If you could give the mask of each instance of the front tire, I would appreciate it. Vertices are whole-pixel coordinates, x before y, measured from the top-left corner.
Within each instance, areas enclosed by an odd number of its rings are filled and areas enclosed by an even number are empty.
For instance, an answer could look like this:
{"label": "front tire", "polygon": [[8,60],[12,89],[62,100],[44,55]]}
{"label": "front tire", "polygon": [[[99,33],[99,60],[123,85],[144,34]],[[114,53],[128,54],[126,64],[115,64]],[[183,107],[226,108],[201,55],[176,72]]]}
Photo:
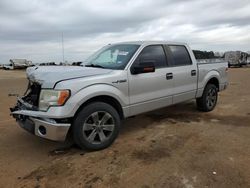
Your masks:
{"label": "front tire", "polygon": [[76,144],[83,149],[94,150],[100,150],[106,148],[112,144],[117,137],[119,133],[120,127],[120,118],[118,112],[110,105],[106,103],[102,102],[93,102],[82,108],[80,112],[77,114],[73,124],[73,137]]}
{"label": "front tire", "polygon": [[207,85],[204,90],[203,93],[202,97],[196,99],[197,108],[200,110],[205,112],[212,111],[215,107],[217,103],[218,94],[217,87],[213,84],[207,84]]}

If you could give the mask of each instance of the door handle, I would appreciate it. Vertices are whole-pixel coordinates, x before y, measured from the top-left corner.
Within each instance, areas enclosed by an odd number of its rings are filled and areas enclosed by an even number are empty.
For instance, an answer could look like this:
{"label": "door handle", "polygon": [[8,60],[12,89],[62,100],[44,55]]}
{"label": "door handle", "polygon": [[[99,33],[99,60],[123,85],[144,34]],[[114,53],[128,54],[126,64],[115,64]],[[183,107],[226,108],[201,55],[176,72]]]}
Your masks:
{"label": "door handle", "polygon": [[191,76],[196,76],[196,70],[192,70],[191,72]]}
{"label": "door handle", "polygon": [[166,76],[167,81],[168,80],[173,79],[173,73],[167,73]]}

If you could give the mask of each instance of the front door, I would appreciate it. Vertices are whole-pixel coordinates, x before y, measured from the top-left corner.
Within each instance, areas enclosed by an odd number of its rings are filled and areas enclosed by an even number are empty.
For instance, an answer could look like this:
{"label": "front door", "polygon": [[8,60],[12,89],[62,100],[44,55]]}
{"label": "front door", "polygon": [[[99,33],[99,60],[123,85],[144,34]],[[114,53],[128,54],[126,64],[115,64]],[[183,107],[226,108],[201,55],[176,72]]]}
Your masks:
{"label": "front door", "polygon": [[154,62],[155,68],[155,72],[147,73],[135,74],[135,75],[128,71],[129,85],[130,107],[130,115],[135,115],[144,112],[149,111],[173,104],[172,103],[172,96],[173,80],[170,75],[167,76],[169,70],[165,53],[164,49],[162,45],[151,45],[145,47],[138,56],[131,67],[131,68],[136,65],[141,61],[149,61]]}

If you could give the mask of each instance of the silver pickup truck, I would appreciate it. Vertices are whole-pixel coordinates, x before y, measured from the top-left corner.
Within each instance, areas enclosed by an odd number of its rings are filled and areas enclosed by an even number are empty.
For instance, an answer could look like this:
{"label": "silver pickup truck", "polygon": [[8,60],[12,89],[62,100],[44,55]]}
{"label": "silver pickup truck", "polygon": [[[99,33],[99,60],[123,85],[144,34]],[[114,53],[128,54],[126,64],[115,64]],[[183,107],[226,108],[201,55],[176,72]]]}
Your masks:
{"label": "silver pickup truck", "polygon": [[69,136],[73,137],[76,144],[83,148],[93,150],[97,150],[105,148],[112,144],[118,135],[121,122],[125,118],[185,101],[189,100],[196,99],[198,109],[205,112],[213,110],[217,102],[217,93],[225,89],[228,85],[227,76],[228,65],[227,62],[217,61],[205,61],[197,62],[190,47],[183,43],[143,41],[145,42],[127,42],[108,45],[104,47],[95,53],[80,66],[75,66],[67,67],[63,66],[33,67],[27,69],[27,77],[29,81],[28,88],[23,97],[18,97],[17,103],[15,107],[11,108],[11,113],[22,128],[40,137],[57,141],[63,141]]}

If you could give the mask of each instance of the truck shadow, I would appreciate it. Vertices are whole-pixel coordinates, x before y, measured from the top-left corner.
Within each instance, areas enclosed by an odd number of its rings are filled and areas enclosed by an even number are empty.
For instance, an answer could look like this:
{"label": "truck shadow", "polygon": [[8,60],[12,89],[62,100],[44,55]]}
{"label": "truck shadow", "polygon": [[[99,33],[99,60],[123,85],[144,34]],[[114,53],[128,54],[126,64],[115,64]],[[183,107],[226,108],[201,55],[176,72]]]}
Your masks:
{"label": "truck shadow", "polygon": [[[153,128],[157,124],[162,124],[171,125],[175,124],[186,125],[190,124],[194,122],[201,122],[201,121],[218,125],[228,126],[243,127],[250,126],[249,121],[250,123],[250,112],[244,116],[230,115],[219,115],[213,112],[209,112],[207,113],[201,112],[196,109],[195,101],[190,101],[188,102],[182,103],[172,106],[153,111],[127,119],[122,122],[122,126],[120,132],[121,139],[125,139],[124,135],[125,137],[133,132],[142,130],[146,128]],[[63,143],[56,149],[49,152],[49,155],[56,155],[67,154],[65,153],[71,154],[80,153],[81,156],[90,151],[83,151],[78,148],[72,141],[67,143]]]}
{"label": "truck shadow", "polygon": [[198,111],[196,108],[195,102],[194,101],[190,101],[188,102],[182,103],[172,106],[153,111],[149,112],[148,113],[124,120],[120,134],[124,135],[130,132],[131,131],[151,126],[155,123],[160,123],[164,122],[165,123],[176,124],[179,122],[185,123],[198,122],[201,120],[201,116],[203,113]]}
{"label": "truck shadow", "polygon": [[[179,122],[183,122],[188,123],[195,121],[199,121],[199,114],[202,112],[197,111],[196,108],[194,101],[191,101],[187,102],[153,111],[144,114],[129,118],[123,121],[122,124],[120,132],[120,136],[124,136],[133,132],[134,131],[138,131],[145,128],[151,126],[155,126],[152,124],[156,123],[165,122],[169,122],[170,124],[174,124]],[[79,153],[80,151],[80,155],[84,155],[84,154],[89,152],[90,151],[79,150],[81,149],[72,142],[74,141],[67,141],[67,142],[59,144],[56,148],[56,149],[49,151],[49,156],[57,156],[67,154],[71,155],[72,154]]]}

